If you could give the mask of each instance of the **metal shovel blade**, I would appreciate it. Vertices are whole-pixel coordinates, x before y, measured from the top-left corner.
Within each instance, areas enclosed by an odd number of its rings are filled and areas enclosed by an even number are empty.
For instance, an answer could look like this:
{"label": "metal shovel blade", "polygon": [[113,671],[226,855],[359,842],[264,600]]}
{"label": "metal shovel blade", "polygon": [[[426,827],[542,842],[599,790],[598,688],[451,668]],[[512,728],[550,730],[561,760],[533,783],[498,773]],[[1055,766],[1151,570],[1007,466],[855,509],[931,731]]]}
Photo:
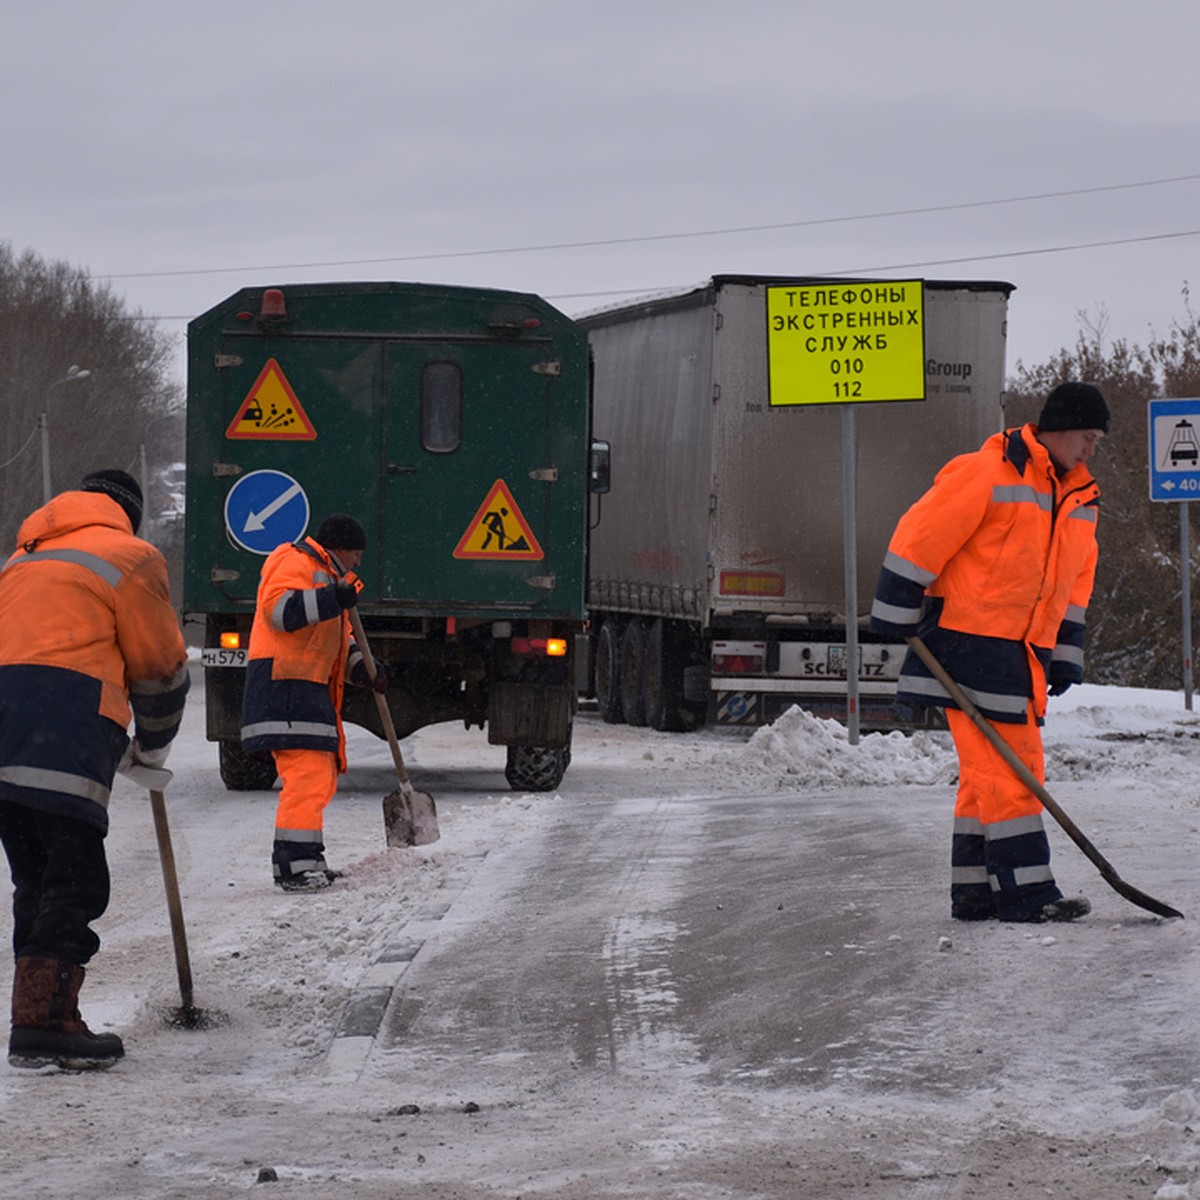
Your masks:
{"label": "metal shovel blade", "polygon": [[410,788],[394,790],[382,799],[386,841],[387,847],[401,847],[427,845],[437,841],[440,835],[434,798],[429,793]]}

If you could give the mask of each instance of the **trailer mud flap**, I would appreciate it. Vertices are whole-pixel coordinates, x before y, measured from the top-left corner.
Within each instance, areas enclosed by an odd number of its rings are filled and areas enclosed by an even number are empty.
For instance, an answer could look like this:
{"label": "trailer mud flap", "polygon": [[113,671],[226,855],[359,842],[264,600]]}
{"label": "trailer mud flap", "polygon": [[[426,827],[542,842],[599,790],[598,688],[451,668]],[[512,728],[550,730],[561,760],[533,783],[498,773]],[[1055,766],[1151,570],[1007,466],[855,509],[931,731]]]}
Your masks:
{"label": "trailer mud flap", "polygon": [[761,698],[758,694],[751,692],[718,692],[716,696],[716,723],[724,725],[758,725],[762,723],[762,715],[760,710]]}
{"label": "trailer mud flap", "polygon": [[498,682],[492,686],[488,711],[488,739],[490,744],[560,747],[569,745],[574,695],[573,689],[569,684],[551,685],[536,683]]}

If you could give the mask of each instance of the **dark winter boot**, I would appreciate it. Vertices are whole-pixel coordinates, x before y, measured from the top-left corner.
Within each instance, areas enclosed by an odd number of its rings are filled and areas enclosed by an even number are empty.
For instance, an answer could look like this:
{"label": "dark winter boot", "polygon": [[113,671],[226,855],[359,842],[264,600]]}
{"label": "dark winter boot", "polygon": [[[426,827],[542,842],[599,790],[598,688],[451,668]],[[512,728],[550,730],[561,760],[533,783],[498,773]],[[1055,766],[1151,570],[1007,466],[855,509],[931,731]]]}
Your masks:
{"label": "dark winter boot", "polygon": [[286,875],[276,875],[274,884],[289,892],[310,892],[323,890],[329,887],[333,880],[340,877],[340,873],[324,868],[303,870]]}
{"label": "dark winter boot", "polygon": [[1066,922],[1075,920],[1087,915],[1091,910],[1090,901],[1084,897],[1061,898],[1043,906],[1035,920],[1039,921]]}
{"label": "dark winter boot", "polygon": [[124,1055],[123,1045],[117,1034],[93,1034],[80,1015],[77,1003],[85,972],[82,966],[51,958],[30,956],[17,958],[13,984],[12,1023],[9,1045],[9,1064],[15,1067],[30,1068],[53,1066],[68,1070],[84,1070],[108,1067]]}
{"label": "dark winter boot", "polygon": [[342,874],[329,869],[325,860],[323,842],[303,843],[276,840],[273,847],[272,862],[274,883],[285,891],[296,892],[310,892],[323,890]]}

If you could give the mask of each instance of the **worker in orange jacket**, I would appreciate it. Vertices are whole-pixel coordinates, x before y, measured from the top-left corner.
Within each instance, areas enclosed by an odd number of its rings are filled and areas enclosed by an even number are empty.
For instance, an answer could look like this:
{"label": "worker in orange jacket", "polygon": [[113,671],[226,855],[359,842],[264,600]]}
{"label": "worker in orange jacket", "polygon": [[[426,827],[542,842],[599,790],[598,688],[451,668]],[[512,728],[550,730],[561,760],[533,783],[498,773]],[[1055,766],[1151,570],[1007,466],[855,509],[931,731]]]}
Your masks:
{"label": "worker in orange jacket", "polygon": [[[322,815],[336,791],[338,775],[347,768],[341,710],[345,682],[371,687],[363,658],[352,638],[347,610],[357,605],[359,583],[355,573],[367,544],[363,526],[351,516],[335,513],[323,521],[314,537],[280,545],[264,560],[250,638],[243,704],[242,746],[252,754],[272,753],[282,785],[276,816],[272,859],[274,882],[286,891],[315,891],[327,887],[337,875],[326,866]],[[388,678],[381,664],[376,664],[375,689],[385,692]]]}
{"label": "worker in orange jacket", "polygon": [[[161,768],[180,723],[189,682],[184,639],[169,597],[166,562],[155,548],[136,536],[143,511],[139,484],[123,470],[102,470],[85,477],[79,490],[64,492],[31,514],[20,526],[17,548],[0,570],[0,833],[14,880],[13,931],[15,962],[9,1060],[15,1066],[83,1069],[109,1066],[123,1055],[122,1039],[114,1033],[93,1034],[77,1011],[86,965],[101,945],[91,925],[109,905],[110,877],[105,852],[109,798],[115,771],[129,762]],[[133,717],[133,742],[125,731]]]}
{"label": "worker in orange jacket", "polygon": [[[932,487],[902,517],[890,542],[872,608],[872,628],[883,633],[921,637],[946,670],[1040,782],[1045,780],[1041,729],[1048,694],[1055,697],[1083,678],[1083,640],[1098,553],[1096,537],[1099,489],[1086,464],[1109,429],[1110,413],[1099,389],[1075,381],[1062,383],[1049,394],[1037,423],[995,434],[978,451],[952,459],[938,474]],[[1091,910],[1085,897],[1064,898],[1054,881],[1040,803],[910,648],[901,670],[897,699],[944,708],[960,762],[951,865],[951,912],[956,919],[1017,921],[1074,920]]]}

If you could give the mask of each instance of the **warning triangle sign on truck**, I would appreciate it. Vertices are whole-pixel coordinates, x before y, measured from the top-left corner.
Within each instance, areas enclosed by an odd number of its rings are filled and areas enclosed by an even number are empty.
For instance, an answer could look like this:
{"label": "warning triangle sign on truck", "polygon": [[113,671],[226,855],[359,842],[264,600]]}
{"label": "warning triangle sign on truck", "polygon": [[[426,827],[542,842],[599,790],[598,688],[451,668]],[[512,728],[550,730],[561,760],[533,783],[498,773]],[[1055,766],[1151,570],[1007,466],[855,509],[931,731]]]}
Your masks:
{"label": "warning triangle sign on truck", "polygon": [[504,480],[497,479],[464,532],[453,554],[455,559],[482,559],[522,561],[539,560],[544,557],[542,549]]}
{"label": "warning triangle sign on truck", "polygon": [[269,358],[227,429],[225,436],[230,439],[297,440],[315,440],[317,433],[276,359]]}

